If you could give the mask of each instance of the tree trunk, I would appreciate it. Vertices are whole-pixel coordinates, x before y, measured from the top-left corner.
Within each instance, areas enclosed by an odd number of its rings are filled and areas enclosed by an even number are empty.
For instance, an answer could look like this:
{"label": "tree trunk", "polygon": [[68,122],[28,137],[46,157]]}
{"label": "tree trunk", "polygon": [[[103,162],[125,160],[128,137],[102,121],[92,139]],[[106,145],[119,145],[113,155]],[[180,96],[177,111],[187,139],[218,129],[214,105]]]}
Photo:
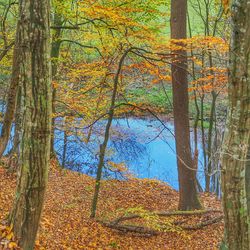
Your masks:
{"label": "tree trunk", "polygon": [[127,50],[126,50],[122,56],[119,62],[118,68],[116,74],[114,78],[114,83],[113,88],[110,105],[109,109],[107,122],[105,130],[104,138],[103,142],[100,146],[99,160],[97,170],[97,171],[94,194],[93,196],[91,209],[91,213],[90,217],[93,218],[96,216],[96,212],[98,200],[99,193],[101,184],[102,172],[104,164],[104,160],[107,146],[108,145],[110,130],[112,123],[114,115],[116,98],[118,90],[119,79],[123,64],[125,59],[129,52],[130,52],[131,48]]}
{"label": "tree trunk", "polygon": [[51,119],[51,81],[49,23],[49,0],[20,0],[19,3],[20,8],[19,13],[19,27],[18,32],[20,47],[20,82],[22,87],[21,108],[22,106],[21,115],[22,119],[21,128],[20,157],[19,155],[19,174],[14,206],[10,218],[10,222],[14,227],[14,232],[18,239],[21,247],[25,250],[33,249],[43,205],[44,197],[47,181],[50,147]]}
{"label": "tree trunk", "polygon": [[[206,171],[205,172],[205,190],[206,192],[210,192],[211,179],[213,155],[212,157],[212,147],[214,146],[212,142],[213,136],[213,132],[215,128],[214,127],[215,120],[216,106],[217,95],[213,90],[211,94],[212,96],[212,100],[210,112],[209,121],[208,138],[207,147],[207,151],[208,161],[207,166],[205,166]],[[211,68],[213,66],[212,64]]]}
{"label": "tree trunk", "polygon": [[[20,49],[19,38],[20,40],[19,34],[16,34],[16,38],[14,51],[12,67],[12,74],[9,89],[8,91],[7,106],[4,117],[3,122],[3,124],[0,136],[0,158],[1,158],[5,150],[8,143],[11,131],[12,122],[14,118],[17,99],[17,95],[19,83],[19,47]],[[18,24],[17,26],[17,31],[18,29]]]}
{"label": "tree trunk", "polygon": [[62,160],[62,168],[65,168],[66,167],[67,153],[68,136],[67,133],[67,119],[68,118],[64,117],[64,129],[63,133],[64,133],[63,145]]}
{"label": "tree trunk", "polygon": [[[52,63],[52,81],[56,81],[57,80],[58,66],[58,62],[60,51],[61,41],[62,29],[56,29],[54,32],[52,39],[51,55]],[[56,157],[56,154],[54,150],[54,137],[55,121],[55,117],[52,117],[52,126],[50,147],[51,151],[51,158]],[[54,116],[56,112],[56,100],[57,90],[52,85],[52,112]],[[55,12],[53,23],[54,26],[60,26],[63,24],[63,20],[60,14],[56,13]]]}
{"label": "tree trunk", "polygon": [[[174,53],[180,56],[174,58],[171,69],[172,71],[173,105],[174,115],[175,135],[178,171],[179,185],[179,191],[180,195],[179,200],[179,209],[184,210],[200,209],[201,207],[197,194],[196,183],[196,168],[193,161],[191,152],[190,139],[189,116],[189,112],[188,107],[189,103],[188,96],[187,63],[187,52],[184,50],[174,51]],[[186,39],[187,13],[187,0],[171,0],[171,39]],[[183,45],[180,41],[177,45]]]}
{"label": "tree trunk", "polygon": [[250,159],[249,155],[250,145],[249,146],[250,138],[250,24],[250,6],[247,0],[233,1],[232,14],[233,27],[230,56],[229,96],[229,106],[227,122],[221,157],[222,171],[222,181],[223,203],[225,218],[225,236],[223,249],[242,250],[246,250],[250,249],[250,222],[249,205],[250,195],[249,190],[250,170]]}
{"label": "tree trunk", "polygon": [[20,153],[19,149],[20,141],[21,122],[21,93],[22,89],[20,85],[19,84],[17,92],[17,97],[15,113],[15,128],[14,132],[13,145],[11,151],[9,152],[8,159],[8,172],[17,172],[18,168],[18,156]]}
{"label": "tree trunk", "polygon": [[21,121],[21,97],[22,97],[21,93],[22,89],[20,85],[18,88],[17,99],[17,101],[15,113],[15,129],[13,143],[13,147],[11,151],[11,153],[18,155],[18,151],[20,140]]}

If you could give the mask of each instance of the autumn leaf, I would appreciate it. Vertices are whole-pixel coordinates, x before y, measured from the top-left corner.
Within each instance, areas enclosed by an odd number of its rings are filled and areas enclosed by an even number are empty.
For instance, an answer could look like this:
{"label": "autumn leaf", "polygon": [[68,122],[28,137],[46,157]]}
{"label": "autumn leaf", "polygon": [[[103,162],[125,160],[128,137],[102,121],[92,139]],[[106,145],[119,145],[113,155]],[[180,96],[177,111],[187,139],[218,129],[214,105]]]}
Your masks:
{"label": "autumn leaf", "polygon": [[227,14],[229,11],[229,6],[230,8],[229,4],[230,6],[230,1],[228,0],[222,0],[222,3],[224,8],[224,12]]}

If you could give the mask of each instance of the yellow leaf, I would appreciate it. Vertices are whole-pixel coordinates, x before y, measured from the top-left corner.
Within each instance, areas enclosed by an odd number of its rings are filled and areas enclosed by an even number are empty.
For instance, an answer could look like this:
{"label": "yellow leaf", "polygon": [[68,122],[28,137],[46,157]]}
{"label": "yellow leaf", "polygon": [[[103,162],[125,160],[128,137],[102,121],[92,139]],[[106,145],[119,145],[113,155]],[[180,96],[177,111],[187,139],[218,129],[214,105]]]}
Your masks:
{"label": "yellow leaf", "polygon": [[17,244],[14,242],[10,242],[8,245],[8,246],[10,249],[14,249],[17,248]]}
{"label": "yellow leaf", "polygon": [[224,9],[225,13],[228,13],[229,9],[229,0],[222,0],[222,2]]}
{"label": "yellow leaf", "polygon": [[6,239],[11,240],[12,239],[14,235],[13,232],[10,232],[6,237]]}

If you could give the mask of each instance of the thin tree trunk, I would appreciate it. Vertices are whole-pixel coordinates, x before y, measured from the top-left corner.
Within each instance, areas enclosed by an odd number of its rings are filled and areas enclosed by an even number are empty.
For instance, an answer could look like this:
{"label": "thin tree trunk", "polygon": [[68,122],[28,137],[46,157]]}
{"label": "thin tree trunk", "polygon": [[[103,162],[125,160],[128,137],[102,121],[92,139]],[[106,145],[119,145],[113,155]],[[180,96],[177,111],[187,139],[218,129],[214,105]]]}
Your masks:
{"label": "thin tree trunk", "polygon": [[66,164],[67,152],[67,145],[68,141],[67,128],[67,119],[65,116],[64,121],[64,131],[63,146],[62,162],[62,168],[65,168]]}
{"label": "thin tree trunk", "polygon": [[243,250],[250,250],[250,230],[249,199],[250,201],[249,185],[250,173],[249,168],[250,160],[249,156],[250,144],[250,91],[250,6],[248,0],[242,0],[240,1],[233,1],[232,14],[233,28],[230,57],[229,97],[229,107],[226,128],[221,157],[222,171],[222,181],[223,203],[225,218],[225,241],[222,249]]}
{"label": "thin tree trunk", "polygon": [[20,19],[19,24],[18,34],[20,45],[20,81],[22,88],[22,99],[21,97],[22,117],[19,168],[18,181],[14,205],[10,218],[10,222],[14,227],[14,232],[19,241],[21,247],[25,250],[33,249],[41,215],[47,181],[50,147],[51,119],[51,82],[49,24],[49,0],[20,0],[19,5],[20,6],[19,15]]}
{"label": "thin tree trunk", "polygon": [[17,97],[17,102],[15,114],[15,130],[13,143],[13,147],[12,152],[17,153],[17,150],[19,146],[20,140],[21,121],[21,99],[22,95],[21,90],[22,92],[22,87],[20,86],[19,85]]}
{"label": "thin tree trunk", "polygon": [[14,134],[13,145],[11,150],[8,156],[8,171],[11,172],[16,172],[18,169],[18,157],[20,153],[19,149],[20,141],[21,123],[21,93],[22,89],[20,85],[18,88],[17,99],[17,101],[15,113],[15,127]]}
{"label": "thin tree trunk", "polygon": [[100,187],[100,183],[102,175],[102,171],[104,164],[104,162],[105,154],[109,138],[110,129],[112,122],[114,114],[116,97],[117,95],[119,80],[120,73],[122,69],[122,66],[127,55],[130,51],[132,49],[127,49],[129,50],[126,50],[121,58],[119,63],[117,72],[114,79],[114,84],[113,89],[110,106],[109,108],[108,119],[106,126],[105,132],[104,139],[103,143],[100,146],[99,162],[98,164],[96,180],[94,193],[92,202],[91,213],[90,217],[93,218],[95,217],[96,213],[98,199]]}
{"label": "thin tree trunk", "polygon": [[[17,99],[17,95],[19,83],[19,75],[20,71],[19,60],[19,50],[20,46],[19,41],[19,37],[17,33],[15,43],[12,68],[12,73],[8,94],[6,109],[4,117],[3,122],[2,128],[0,136],[0,158],[2,157],[8,143],[11,131],[12,123],[15,113]],[[18,29],[18,24],[17,26],[17,31]]]}
{"label": "thin tree trunk", "polygon": [[[56,81],[57,80],[58,66],[58,62],[60,51],[61,41],[62,29],[56,29],[56,30],[52,38],[51,56],[52,62],[52,81]],[[55,122],[55,118],[53,115],[52,119],[52,123],[51,144],[50,146],[51,150],[51,157],[55,157],[56,155],[55,151],[54,150],[54,136]],[[56,100],[57,90],[56,88],[52,86],[52,112],[54,116],[56,112]],[[55,13],[53,24],[55,26],[61,26],[63,22],[61,15],[57,13]]]}
{"label": "thin tree trunk", "polygon": [[[178,50],[179,57],[175,58],[171,68],[172,72],[173,103],[176,147],[179,184],[179,191],[180,195],[179,200],[179,210],[192,210],[201,208],[196,189],[196,166],[195,166],[192,158],[190,142],[189,113],[188,87],[187,72],[187,54],[185,50]],[[187,0],[171,0],[171,39],[186,39],[187,11]],[[181,46],[181,43],[177,44]]]}
{"label": "thin tree trunk", "polygon": [[216,106],[217,95],[213,90],[212,93],[212,101],[209,119],[208,139],[207,146],[207,153],[208,161],[206,170],[205,181],[205,186],[206,184],[205,190],[206,192],[210,192],[211,179],[212,165],[212,148],[213,144],[212,142],[213,134],[213,130],[217,128],[215,127],[214,129]]}

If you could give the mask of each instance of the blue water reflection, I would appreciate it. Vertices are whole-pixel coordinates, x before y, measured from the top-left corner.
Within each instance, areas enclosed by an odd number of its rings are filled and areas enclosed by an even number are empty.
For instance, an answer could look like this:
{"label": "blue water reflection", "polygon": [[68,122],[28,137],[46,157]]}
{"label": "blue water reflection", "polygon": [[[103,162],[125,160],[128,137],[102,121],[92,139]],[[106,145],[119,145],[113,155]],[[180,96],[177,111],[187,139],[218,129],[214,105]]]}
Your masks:
{"label": "blue water reflection", "polygon": [[[105,160],[105,167],[103,173],[103,178],[116,178],[121,179],[127,177],[122,173],[110,168],[109,162],[113,162],[119,164],[123,163],[127,167],[129,172],[135,177],[142,178],[156,179],[166,182],[175,189],[178,190],[178,177],[175,150],[175,141],[173,135],[173,124],[170,122],[165,123],[169,130],[165,129],[163,125],[158,120],[150,119],[129,118],[127,119],[115,119],[112,124],[111,133]],[[59,129],[60,125],[55,131],[55,149],[61,164],[63,161],[66,168],[93,176],[95,176],[99,157],[99,146],[103,141],[103,139],[106,121],[100,121],[95,124],[89,142],[86,144],[86,139],[89,129],[71,128],[66,138],[64,131]],[[201,145],[199,145],[200,158],[199,163],[198,179],[202,187],[204,187],[204,177],[201,156],[202,152]],[[11,151],[14,131],[14,125],[12,128],[11,139],[8,144],[5,154]],[[57,119],[57,125],[63,124],[63,119]],[[2,126],[0,123],[0,131]]]}
{"label": "blue water reflection", "polygon": [[[171,131],[173,131],[173,125],[169,122],[165,124],[170,130],[164,129],[164,127],[159,121],[148,119],[129,118],[127,119],[116,119],[113,121],[110,138],[105,160],[104,178],[120,178],[124,177],[121,173],[110,170],[109,162],[120,163],[124,163],[128,169],[135,177],[144,178],[157,179],[166,182],[174,188],[178,190],[178,177],[175,150],[175,142]],[[85,173],[94,177],[95,175],[98,162],[99,146],[102,143],[106,121],[101,121],[94,125],[90,141],[86,144],[85,140],[89,130],[79,129],[72,130],[70,134],[65,137],[64,131],[57,129],[55,133],[56,137],[55,144],[55,148],[61,163],[64,161],[65,167],[77,171]],[[199,160],[199,167],[198,178],[202,186],[204,186],[204,177],[202,171],[202,160]],[[201,155],[201,146],[198,147]]]}

